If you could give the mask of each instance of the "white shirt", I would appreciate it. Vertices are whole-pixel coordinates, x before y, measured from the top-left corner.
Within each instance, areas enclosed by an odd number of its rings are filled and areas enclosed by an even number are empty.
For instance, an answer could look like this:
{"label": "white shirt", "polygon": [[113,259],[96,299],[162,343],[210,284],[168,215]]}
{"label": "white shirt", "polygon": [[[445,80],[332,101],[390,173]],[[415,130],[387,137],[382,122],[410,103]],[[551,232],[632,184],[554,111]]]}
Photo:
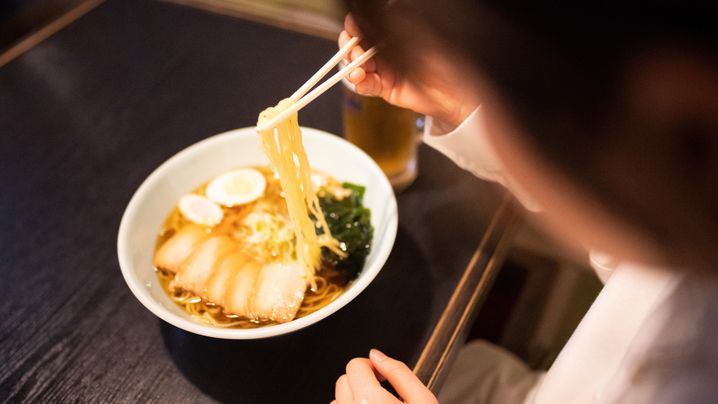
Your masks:
{"label": "white shirt", "polygon": [[541,211],[539,205],[530,198],[515,182],[505,170],[504,166],[496,155],[494,147],[486,134],[482,109],[479,107],[457,128],[449,131],[443,124],[427,116],[423,141],[430,146],[453,160],[457,165],[479,177],[485,180],[500,183],[509,189],[520,202],[530,211]]}
{"label": "white shirt", "polygon": [[[644,355],[638,353],[656,333],[647,332],[638,337],[639,331],[651,314],[670,296],[679,279],[667,270],[626,262],[612,262],[606,255],[593,254],[592,264],[606,284],[597,298],[549,370],[543,375],[537,375],[518,365],[516,359],[507,354],[498,354],[491,349],[470,344],[450,374],[438,398],[442,404],[479,403],[589,404],[599,402],[615,402],[630,386],[627,370],[637,368]],[[428,117],[423,141],[450,158],[458,165],[483,179],[503,183],[530,211],[540,210],[539,206],[511,179],[497,155],[485,130],[481,107],[456,129],[447,133],[445,127]],[[641,396],[634,397],[635,402],[649,400],[650,390]],[[653,329],[664,327],[663,323],[657,322]]]}

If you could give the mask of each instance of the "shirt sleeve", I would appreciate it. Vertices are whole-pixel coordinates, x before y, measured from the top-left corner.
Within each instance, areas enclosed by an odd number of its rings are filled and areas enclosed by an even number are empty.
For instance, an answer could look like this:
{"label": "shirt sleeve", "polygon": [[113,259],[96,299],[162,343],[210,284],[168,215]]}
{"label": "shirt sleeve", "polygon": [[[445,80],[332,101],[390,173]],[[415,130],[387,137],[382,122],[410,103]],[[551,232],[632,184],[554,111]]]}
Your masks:
{"label": "shirt sleeve", "polygon": [[459,127],[452,129],[441,122],[427,116],[424,137],[424,142],[448,157],[465,170],[484,180],[504,183],[504,170],[503,166],[496,156],[493,146],[489,142],[485,133],[483,117],[479,106]]}
{"label": "shirt sleeve", "polygon": [[508,350],[484,340],[479,339],[468,342],[461,350],[450,370],[445,382],[441,388],[437,397],[438,401],[442,404],[527,404],[532,402],[536,389],[545,373],[541,371],[533,371],[523,362]]}
{"label": "shirt sleeve", "polygon": [[528,210],[536,212],[541,210],[540,206],[516,184],[506,171],[504,165],[498,157],[486,131],[483,113],[480,105],[468,118],[457,127],[453,128],[437,120],[427,116],[423,139],[425,143],[448,157],[459,166],[486,181],[497,182],[503,185],[513,193],[516,197]]}

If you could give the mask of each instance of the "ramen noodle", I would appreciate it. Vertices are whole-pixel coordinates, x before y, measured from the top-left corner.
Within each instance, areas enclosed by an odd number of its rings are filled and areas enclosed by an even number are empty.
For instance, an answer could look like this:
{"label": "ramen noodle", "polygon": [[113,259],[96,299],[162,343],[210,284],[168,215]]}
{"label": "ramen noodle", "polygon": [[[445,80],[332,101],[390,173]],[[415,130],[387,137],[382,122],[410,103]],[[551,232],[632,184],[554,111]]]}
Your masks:
{"label": "ramen noodle", "polygon": [[[265,154],[270,159],[270,166],[276,168],[284,192],[290,215],[297,239],[297,255],[305,276],[313,283],[313,275],[319,264],[320,246],[328,247],[340,255],[339,243],[332,237],[321,209],[310,179],[310,169],[308,159],[302,143],[302,136],[296,112],[278,125],[274,128],[259,132],[262,139],[262,147]],[[283,99],[276,107],[267,109],[259,115],[258,126],[270,120],[293,104],[290,99]],[[315,225],[309,217],[309,212],[317,218],[317,226],[324,232],[320,238],[316,236]]]}

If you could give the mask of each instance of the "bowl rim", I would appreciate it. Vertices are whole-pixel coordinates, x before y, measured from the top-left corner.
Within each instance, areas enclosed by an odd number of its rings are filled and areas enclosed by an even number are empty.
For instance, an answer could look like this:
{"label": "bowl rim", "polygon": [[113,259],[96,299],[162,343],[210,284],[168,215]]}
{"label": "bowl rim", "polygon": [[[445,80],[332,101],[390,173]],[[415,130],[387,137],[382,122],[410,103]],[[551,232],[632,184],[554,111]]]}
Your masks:
{"label": "bowl rim", "polygon": [[200,335],[224,339],[255,339],[276,336],[302,329],[327,317],[346,305],[363,291],[373,280],[383,267],[393,247],[398,229],[398,211],[396,198],[388,179],[376,163],[362,150],[340,137],[317,129],[301,127],[303,138],[319,138],[322,142],[341,148],[348,148],[367,164],[367,168],[379,174],[381,187],[388,187],[390,197],[386,201],[388,212],[388,220],[383,237],[387,240],[380,245],[373,244],[371,254],[375,256],[372,264],[363,268],[362,273],[343,294],[323,308],[304,317],[286,323],[252,329],[222,328],[198,323],[178,316],[172,313],[160,303],[153,299],[138,276],[132,262],[129,242],[130,238],[129,234],[133,219],[141,209],[141,203],[162,178],[163,174],[186,159],[212,147],[217,143],[227,142],[236,137],[257,136],[255,127],[245,127],[217,134],[195,143],[175,154],[155,169],[141,184],[131,198],[122,216],[118,233],[117,249],[119,265],[126,283],[134,295],[145,307],[162,320],[184,330]]}

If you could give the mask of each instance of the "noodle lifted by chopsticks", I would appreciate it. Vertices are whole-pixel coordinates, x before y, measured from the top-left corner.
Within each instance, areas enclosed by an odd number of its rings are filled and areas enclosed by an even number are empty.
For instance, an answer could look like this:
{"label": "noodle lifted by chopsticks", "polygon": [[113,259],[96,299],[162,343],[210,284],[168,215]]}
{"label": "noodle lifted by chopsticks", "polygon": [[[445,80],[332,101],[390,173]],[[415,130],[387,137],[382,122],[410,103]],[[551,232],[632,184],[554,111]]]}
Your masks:
{"label": "noodle lifted by chopsticks", "polygon": [[[332,237],[328,227],[312,184],[308,159],[302,143],[302,134],[298,124],[297,114],[295,113],[276,126],[276,135],[275,128],[257,132],[261,135],[263,151],[270,161],[270,165],[277,171],[288,208],[290,216],[296,236],[296,252],[299,263],[307,280],[315,287],[314,275],[320,264],[321,247],[329,248],[340,256],[347,255],[339,247],[338,241]],[[258,127],[276,116],[294,103],[289,99],[284,99],[275,107],[268,108],[259,115]],[[310,211],[317,219],[317,226],[323,230],[323,234],[317,236],[315,226],[309,215]]]}

